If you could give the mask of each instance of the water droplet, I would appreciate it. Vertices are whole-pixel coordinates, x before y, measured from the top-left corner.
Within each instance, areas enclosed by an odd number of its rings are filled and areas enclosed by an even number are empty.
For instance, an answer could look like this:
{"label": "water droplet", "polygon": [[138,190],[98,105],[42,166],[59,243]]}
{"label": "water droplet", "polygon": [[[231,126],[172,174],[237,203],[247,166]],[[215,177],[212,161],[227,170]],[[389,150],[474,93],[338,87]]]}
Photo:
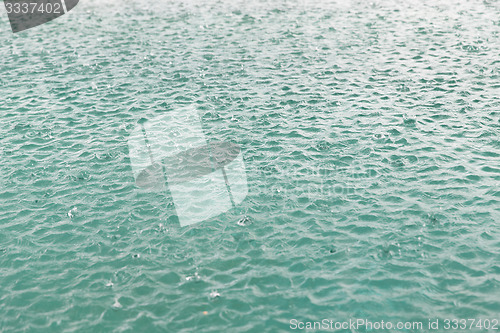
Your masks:
{"label": "water droplet", "polygon": [[78,210],[77,211],[77,207],[73,207],[67,214],[69,218],[73,218],[76,214]]}
{"label": "water droplet", "polygon": [[220,293],[217,291],[215,290],[210,293],[210,298],[215,298],[220,297]]}
{"label": "water droplet", "polygon": [[201,279],[201,278],[198,273],[199,272],[194,272],[196,273],[192,276],[188,276],[185,278],[187,282],[188,281],[194,280],[197,281]]}
{"label": "water droplet", "polygon": [[116,309],[121,308],[122,308],[122,306],[118,299],[119,298],[116,298],[114,304],[111,306]]}
{"label": "water droplet", "polygon": [[241,226],[245,226],[251,224],[251,220],[248,216],[244,216],[244,217],[240,219],[237,223],[237,225]]}

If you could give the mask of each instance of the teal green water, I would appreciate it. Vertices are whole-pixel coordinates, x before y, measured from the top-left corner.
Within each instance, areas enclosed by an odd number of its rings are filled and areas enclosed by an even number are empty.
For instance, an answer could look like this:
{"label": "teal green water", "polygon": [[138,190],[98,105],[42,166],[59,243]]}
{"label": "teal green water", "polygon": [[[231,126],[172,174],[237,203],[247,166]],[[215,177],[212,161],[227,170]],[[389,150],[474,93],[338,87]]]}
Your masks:
{"label": "teal green water", "polygon": [[[11,34],[5,14],[1,15],[0,180],[0,332],[267,332],[290,331],[290,320],[310,321],[364,318],[374,321],[420,321],[462,318],[500,319],[500,6],[498,1],[339,1],[275,1],[131,2],[103,0],[81,2],[70,14],[26,32]],[[127,137],[139,119],[157,116],[185,105],[196,106],[208,139],[235,142],[241,146],[247,170],[249,194],[239,207],[205,222],[181,228],[170,197],[136,189],[128,154]],[[429,332],[409,329],[384,331]],[[475,327],[466,331],[488,332]]]}

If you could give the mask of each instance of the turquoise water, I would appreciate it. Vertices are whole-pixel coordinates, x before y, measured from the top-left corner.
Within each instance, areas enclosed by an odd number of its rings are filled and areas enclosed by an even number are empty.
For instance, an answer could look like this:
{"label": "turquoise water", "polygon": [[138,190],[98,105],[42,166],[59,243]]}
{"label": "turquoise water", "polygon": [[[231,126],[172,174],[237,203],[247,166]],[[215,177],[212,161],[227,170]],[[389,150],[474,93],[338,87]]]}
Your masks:
{"label": "turquoise water", "polygon": [[[81,2],[72,12],[50,23],[13,35],[4,12],[1,16],[0,183],[0,332],[266,332],[291,331],[290,321],[346,320],[360,318],[376,321],[423,321],[423,330],[384,330],[390,332],[427,332],[427,320],[462,318],[500,319],[500,5],[498,1],[339,1],[269,1],[131,2],[103,0]],[[139,190],[134,183],[127,142],[129,134],[141,118],[151,118],[187,105],[196,107],[208,140],[235,142],[241,146],[248,179],[249,194],[238,207],[205,222],[181,228],[171,198],[164,194]],[[466,331],[488,332],[475,327]]]}

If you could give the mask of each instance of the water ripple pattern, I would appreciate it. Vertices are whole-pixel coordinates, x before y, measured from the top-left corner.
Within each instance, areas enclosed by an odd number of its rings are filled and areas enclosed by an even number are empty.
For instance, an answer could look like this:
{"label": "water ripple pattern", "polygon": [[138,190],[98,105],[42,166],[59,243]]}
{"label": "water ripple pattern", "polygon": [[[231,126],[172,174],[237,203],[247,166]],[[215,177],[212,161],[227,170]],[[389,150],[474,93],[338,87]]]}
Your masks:
{"label": "water ripple pattern", "polygon": [[[89,0],[53,22],[13,35],[4,12],[1,16],[0,179],[0,332],[278,332],[290,330],[290,319],[305,321],[362,319],[400,321],[454,318],[500,318],[500,6],[497,0],[347,1],[280,0],[276,1],[137,1]],[[150,119],[185,105],[197,108],[207,140],[237,143],[241,148],[247,170],[249,196],[237,207],[211,220],[181,228],[170,196],[138,189],[134,183],[127,143],[128,135],[142,118]]]}

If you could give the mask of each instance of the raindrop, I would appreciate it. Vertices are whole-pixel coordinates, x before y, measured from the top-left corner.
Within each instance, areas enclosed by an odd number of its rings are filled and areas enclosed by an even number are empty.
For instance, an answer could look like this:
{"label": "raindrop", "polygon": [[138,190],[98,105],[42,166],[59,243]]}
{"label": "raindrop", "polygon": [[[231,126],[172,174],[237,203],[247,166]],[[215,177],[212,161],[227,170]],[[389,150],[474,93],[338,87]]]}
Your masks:
{"label": "raindrop", "polygon": [[122,304],[119,302],[118,298],[116,298],[114,304],[111,306],[116,309],[121,308],[122,308]]}
{"label": "raindrop", "polygon": [[237,225],[241,226],[245,226],[251,224],[251,219],[247,216],[245,216],[241,218],[237,223]]}
{"label": "raindrop", "polygon": [[69,218],[73,218],[76,215],[77,211],[77,207],[75,207],[71,209],[67,214]]}

